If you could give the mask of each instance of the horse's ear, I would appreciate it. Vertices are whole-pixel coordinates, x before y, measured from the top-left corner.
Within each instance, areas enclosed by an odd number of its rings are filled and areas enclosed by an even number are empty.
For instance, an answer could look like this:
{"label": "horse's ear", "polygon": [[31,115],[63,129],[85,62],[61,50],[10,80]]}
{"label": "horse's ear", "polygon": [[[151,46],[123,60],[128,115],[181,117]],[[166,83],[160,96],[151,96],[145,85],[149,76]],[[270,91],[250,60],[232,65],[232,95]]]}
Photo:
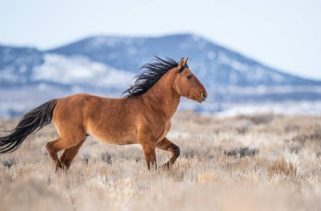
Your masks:
{"label": "horse's ear", "polygon": [[178,67],[178,71],[181,72],[187,64],[188,58],[187,56],[187,58],[183,57],[182,57],[179,63]]}
{"label": "horse's ear", "polygon": [[181,69],[185,64],[185,59],[183,56],[180,60],[178,67],[178,69]]}
{"label": "horse's ear", "polygon": [[183,56],[179,62],[177,69],[179,73],[183,71],[185,68],[186,66],[187,68],[187,62],[188,58],[185,58]]}

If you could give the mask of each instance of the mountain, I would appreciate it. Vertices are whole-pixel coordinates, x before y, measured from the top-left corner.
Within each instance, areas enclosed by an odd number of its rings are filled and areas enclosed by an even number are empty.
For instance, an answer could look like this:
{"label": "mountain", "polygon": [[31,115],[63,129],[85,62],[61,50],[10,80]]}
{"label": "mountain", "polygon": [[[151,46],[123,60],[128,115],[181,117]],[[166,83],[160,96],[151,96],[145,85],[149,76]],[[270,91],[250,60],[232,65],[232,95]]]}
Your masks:
{"label": "mountain", "polygon": [[43,56],[43,52],[33,48],[14,47],[4,46],[0,46],[0,86],[3,87],[12,86],[29,83],[32,83],[31,77],[34,67],[41,65],[44,61]]}
{"label": "mountain", "polygon": [[113,66],[118,69],[123,69],[129,71],[136,72],[141,65],[149,61],[155,55],[163,57],[170,57],[177,60],[184,56],[190,57],[191,65],[199,77],[217,85],[252,86],[264,85],[268,86],[283,85],[311,85],[316,84],[321,85],[320,81],[307,80],[302,78],[287,74],[261,64],[249,58],[220,46],[206,39],[199,36],[188,34],[179,34],[160,37],[123,37],[101,36],[87,38],[49,51],[47,52],[68,56],[79,55],[87,57],[94,61]]}
{"label": "mountain", "polygon": [[[132,82],[133,76],[137,74],[144,63],[152,61],[153,56],[170,57],[177,60],[188,55],[191,69],[203,83],[209,92],[209,98],[207,103],[201,105],[192,103],[184,100],[182,107],[199,111],[216,112],[224,110],[228,107],[239,106],[243,104],[263,105],[267,102],[271,103],[292,102],[312,102],[321,101],[321,82],[292,75],[270,67],[238,53],[218,45],[202,37],[191,34],[177,34],[168,36],[154,37],[95,36],[87,38],[62,46],[53,49],[45,50],[23,47],[0,46],[0,114],[19,114],[40,101],[77,92],[89,92],[117,96]],[[21,90],[29,90],[27,94]],[[16,108],[17,101],[20,107]]]}

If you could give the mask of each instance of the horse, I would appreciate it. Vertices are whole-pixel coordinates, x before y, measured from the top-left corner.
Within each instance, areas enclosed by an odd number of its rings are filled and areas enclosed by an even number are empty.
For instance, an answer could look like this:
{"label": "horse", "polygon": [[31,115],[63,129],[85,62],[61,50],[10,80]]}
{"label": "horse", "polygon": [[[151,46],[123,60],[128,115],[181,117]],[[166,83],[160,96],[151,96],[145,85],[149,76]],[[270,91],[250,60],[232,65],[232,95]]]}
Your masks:
{"label": "horse", "polygon": [[[54,125],[58,134],[58,138],[47,143],[46,146],[48,153],[55,164],[56,170],[61,169],[69,169],[73,160],[88,136],[91,136],[100,141],[111,144],[125,145],[132,144],[141,144],[148,169],[157,168],[155,150],[156,148],[167,151],[171,153],[171,158],[161,167],[168,168],[172,166],[180,154],[180,148],[169,140],[166,136],[171,127],[171,120],[178,107],[181,97],[185,97],[201,103],[207,98],[207,94],[206,90],[197,77],[193,74],[188,65],[188,58],[181,58],[179,62],[169,58],[165,58],[155,57],[154,62],[148,63],[142,66],[142,71],[136,78],[134,84],[124,91],[121,98],[108,98],[82,93],[69,96],[62,98],[53,99],[41,105],[25,114],[14,129],[7,135],[0,138],[0,153],[4,153],[11,152],[18,149],[27,136],[36,132],[48,124],[53,120]],[[57,153],[64,150],[59,159]]]}

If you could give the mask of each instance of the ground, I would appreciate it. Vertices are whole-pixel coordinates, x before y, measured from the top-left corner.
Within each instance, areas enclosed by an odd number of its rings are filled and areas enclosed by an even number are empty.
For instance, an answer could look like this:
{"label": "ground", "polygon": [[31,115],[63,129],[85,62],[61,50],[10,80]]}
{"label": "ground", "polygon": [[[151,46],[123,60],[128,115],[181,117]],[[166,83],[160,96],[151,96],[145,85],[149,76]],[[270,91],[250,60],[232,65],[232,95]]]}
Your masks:
{"label": "ground", "polygon": [[[222,118],[196,114],[189,112],[180,112],[174,117],[172,130],[167,137],[181,147],[181,155],[171,170],[147,171],[141,148],[137,145],[127,146],[108,145],[89,138],[74,161],[69,171],[56,173],[45,148],[45,143],[53,139],[57,136],[53,127],[49,126],[28,138],[18,150],[10,154],[0,155],[0,210],[13,211],[26,210],[41,211],[72,210],[76,211],[95,210],[173,210],[321,210],[321,117],[303,117],[276,116],[271,114]],[[18,121],[1,119],[0,129],[12,129]],[[164,163],[170,154],[157,150],[158,165]]]}

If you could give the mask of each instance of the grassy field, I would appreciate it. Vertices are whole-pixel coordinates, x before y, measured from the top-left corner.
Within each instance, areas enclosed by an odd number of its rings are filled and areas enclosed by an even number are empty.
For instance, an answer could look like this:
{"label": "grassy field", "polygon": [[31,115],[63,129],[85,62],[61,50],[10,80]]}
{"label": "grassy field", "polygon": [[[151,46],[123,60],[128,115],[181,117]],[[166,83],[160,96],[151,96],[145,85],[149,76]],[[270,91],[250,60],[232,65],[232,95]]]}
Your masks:
{"label": "grassy field", "polygon": [[[321,117],[292,117],[268,115],[242,116],[226,118],[206,117],[187,112],[176,114],[173,123],[173,128],[167,137],[181,147],[181,155],[171,170],[147,171],[142,151],[140,146],[120,146],[104,144],[88,138],[68,172],[60,172],[56,173],[45,149],[45,143],[57,137],[54,128],[49,126],[27,139],[19,150],[10,154],[0,155],[0,210],[11,211],[27,210],[40,211],[74,210],[78,211],[93,210],[97,211],[102,210],[203,210],[321,210]],[[0,129],[13,129],[17,120],[0,120]],[[160,165],[168,159],[169,153],[157,150],[157,161]]]}

